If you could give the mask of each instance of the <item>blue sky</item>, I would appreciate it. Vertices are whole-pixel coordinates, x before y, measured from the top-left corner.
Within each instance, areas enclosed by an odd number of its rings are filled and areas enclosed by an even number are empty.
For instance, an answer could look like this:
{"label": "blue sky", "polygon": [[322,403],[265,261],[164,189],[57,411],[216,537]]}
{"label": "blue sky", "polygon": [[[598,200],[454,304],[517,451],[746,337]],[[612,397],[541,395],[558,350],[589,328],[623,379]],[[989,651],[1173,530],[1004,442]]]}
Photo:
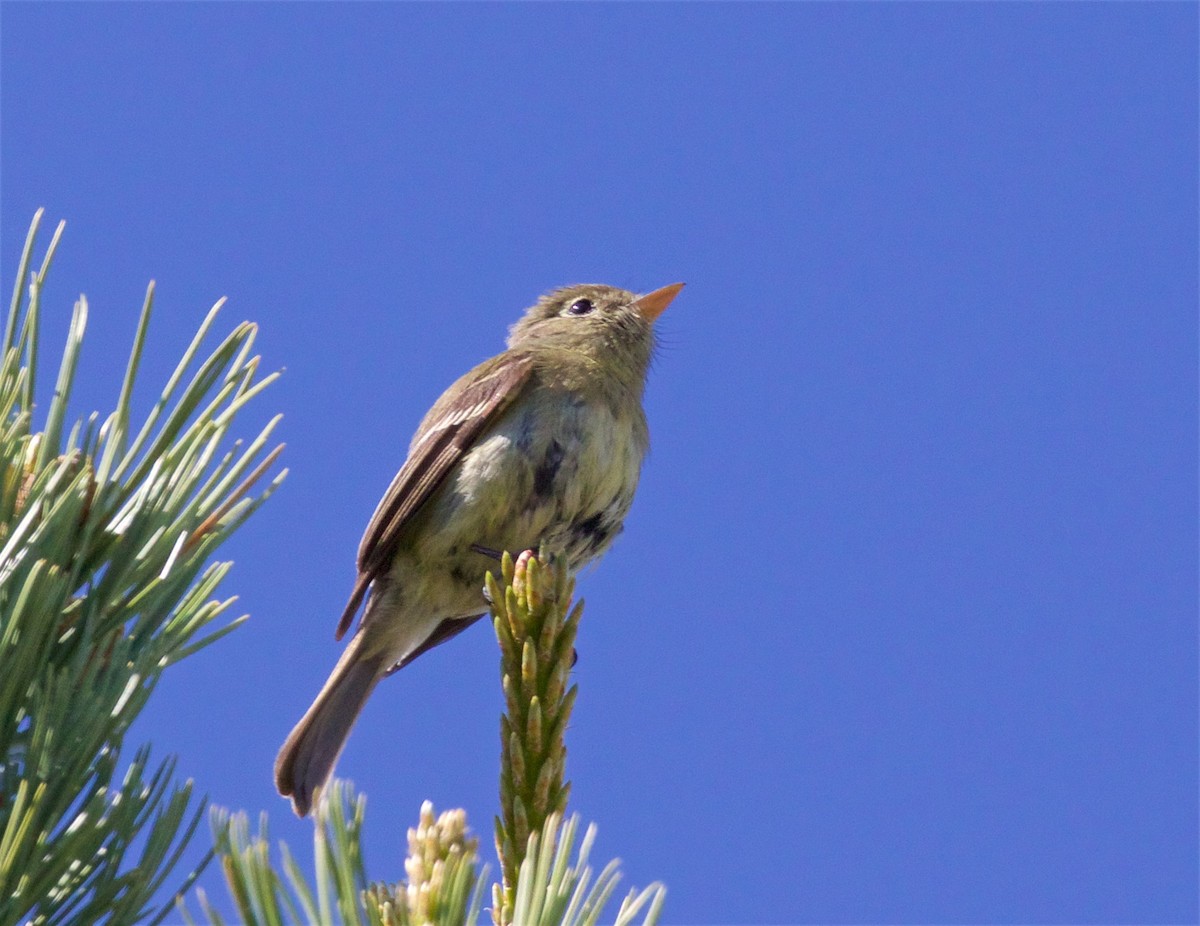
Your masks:
{"label": "blue sky", "polygon": [[[507,325],[544,289],[585,280],[646,290],[681,279],[689,286],[661,321],[664,344],[646,393],[654,445],[624,537],[579,584],[588,601],[576,673],[581,692],[568,742],[574,809],[601,827],[597,855],[624,859],[627,883],[667,882],[666,923],[901,922],[1185,922],[1197,919],[1197,6],[1189,4],[404,5],[4,4],[0,43],[0,263],[6,292],[33,209],[69,223],[47,296],[49,345],[61,334],[78,291],[92,304],[80,410],[111,407],[147,279],[159,281],[144,396],[162,382],[208,305],[227,294],[226,324],[256,320],[266,365],[287,371],[258,405],[260,419],[282,410],[288,483],[226,551],[238,563],[225,587],[253,617],[242,630],[169,673],[138,731],[222,806],[270,812],[273,835],[304,849],[310,833],[271,788],[273,754],[336,660],[332,629],[351,585],[357,539],[428,404],[461,372],[501,348]],[[399,878],[405,833],[423,800],[465,808],[486,843],[496,802],[498,689],[493,638],[479,626],[379,687],[339,767],[369,796],[367,862],[374,878]]]}

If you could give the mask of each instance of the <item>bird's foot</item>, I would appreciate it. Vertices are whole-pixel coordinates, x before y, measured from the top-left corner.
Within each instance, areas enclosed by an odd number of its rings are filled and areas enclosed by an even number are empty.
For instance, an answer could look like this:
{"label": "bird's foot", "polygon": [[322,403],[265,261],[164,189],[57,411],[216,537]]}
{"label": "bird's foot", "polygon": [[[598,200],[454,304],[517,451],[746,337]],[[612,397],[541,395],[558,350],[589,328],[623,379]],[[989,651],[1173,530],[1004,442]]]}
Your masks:
{"label": "bird's foot", "polygon": [[[538,555],[537,550],[527,549],[520,554],[514,565],[515,575],[523,577],[527,569],[529,561]],[[501,561],[503,556],[501,552],[479,544],[471,544],[471,550],[489,557],[497,561]],[[483,589],[483,597],[490,608],[494,603],[486,585]]]}

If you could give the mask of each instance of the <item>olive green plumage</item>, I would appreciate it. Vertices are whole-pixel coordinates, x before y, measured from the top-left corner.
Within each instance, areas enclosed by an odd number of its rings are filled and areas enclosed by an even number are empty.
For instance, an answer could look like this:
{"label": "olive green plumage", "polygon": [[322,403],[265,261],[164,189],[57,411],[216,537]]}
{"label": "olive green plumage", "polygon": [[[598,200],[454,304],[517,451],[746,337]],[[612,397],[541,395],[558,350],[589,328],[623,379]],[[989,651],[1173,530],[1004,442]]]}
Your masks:
{"label": "olive green plumage", "polygon": [[381,678],[464,629],[487,611],[482,591],[495,551],[520,551],[541,545],[562,555],[574,571],[610,548],[631,505],[649,438],[641,397],[654,345],[653,322],[683,286],[679,283],[642,296],[614,287],[586,284],[558,289],[542,297],[510,330],[508,349],[465,374],[439,398],[416,430],[407,458],[369,522],[358,553],[358,578],[338,626],[339,639],[348,629],[365,597],[363,618],[321,692],[283,745],[275,767],[277,786],[301,815],[307,813],[334,766],[359,711]]}

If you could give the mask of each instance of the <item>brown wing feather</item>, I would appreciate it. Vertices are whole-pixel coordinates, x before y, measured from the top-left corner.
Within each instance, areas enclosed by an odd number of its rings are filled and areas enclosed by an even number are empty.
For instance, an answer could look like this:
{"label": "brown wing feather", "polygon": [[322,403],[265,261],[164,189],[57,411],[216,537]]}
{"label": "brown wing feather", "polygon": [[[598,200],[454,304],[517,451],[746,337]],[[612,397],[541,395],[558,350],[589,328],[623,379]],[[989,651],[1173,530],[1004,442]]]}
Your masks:
{"label": "brown wing feather", "polygon": [[413,440],[408,458],[383,496],[364,533],[358,553],[358,575],[352,595],[338,623],[336,638],[340,640],[350,626],[371,582],[386,569],[397,549],[406,526],[488,425],[505,410],[527,382],[532,369],[531,356],[510,351],[485,362],[468,373],[438,400],[422,422]]}

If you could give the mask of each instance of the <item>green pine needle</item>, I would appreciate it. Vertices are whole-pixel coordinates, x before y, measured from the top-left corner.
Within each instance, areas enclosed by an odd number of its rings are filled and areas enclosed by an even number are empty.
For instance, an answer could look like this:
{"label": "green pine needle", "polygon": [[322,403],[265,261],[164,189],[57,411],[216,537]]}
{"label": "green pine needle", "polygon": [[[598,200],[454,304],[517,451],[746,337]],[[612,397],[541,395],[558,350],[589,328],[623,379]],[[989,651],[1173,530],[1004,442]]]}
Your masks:
{"label": "green pine needle", "polygon": [[0,347],[0,665],[0,910],[0,922],[124,924],[150,919],[152,898],[166,882],[203,815],[204,800],[194,801],[191,782],[176,784],[173,758],[152,764],[147,746],[122,763],[126,734],[165,668],[229,631],[212,625],[228,606],[211,598],[230,564],[208,562],[212,553],[267,497],[284,475],[278,474],[264,491],[248,480],[232,490],[233,481],[251,472],[261,478],[268,425],[251,444],[223,451],[236,415],[270,378],[257,376],[258,361],[247,353],[254,327],[242,323],[204,360],[188,386],[180,386],[216,314],[212,312],[131,447],[128,439],[137,366],[146,342],[153,287],[148,291],[116,408],[98,428],[99,414],[71,421],[72,398],[88,320],[87,298],[76,301],[50,400],[37,405],[41,293],[64,227],[59,223],[36,273],[31,271],[42,211],[37,212],[26,240]]}

